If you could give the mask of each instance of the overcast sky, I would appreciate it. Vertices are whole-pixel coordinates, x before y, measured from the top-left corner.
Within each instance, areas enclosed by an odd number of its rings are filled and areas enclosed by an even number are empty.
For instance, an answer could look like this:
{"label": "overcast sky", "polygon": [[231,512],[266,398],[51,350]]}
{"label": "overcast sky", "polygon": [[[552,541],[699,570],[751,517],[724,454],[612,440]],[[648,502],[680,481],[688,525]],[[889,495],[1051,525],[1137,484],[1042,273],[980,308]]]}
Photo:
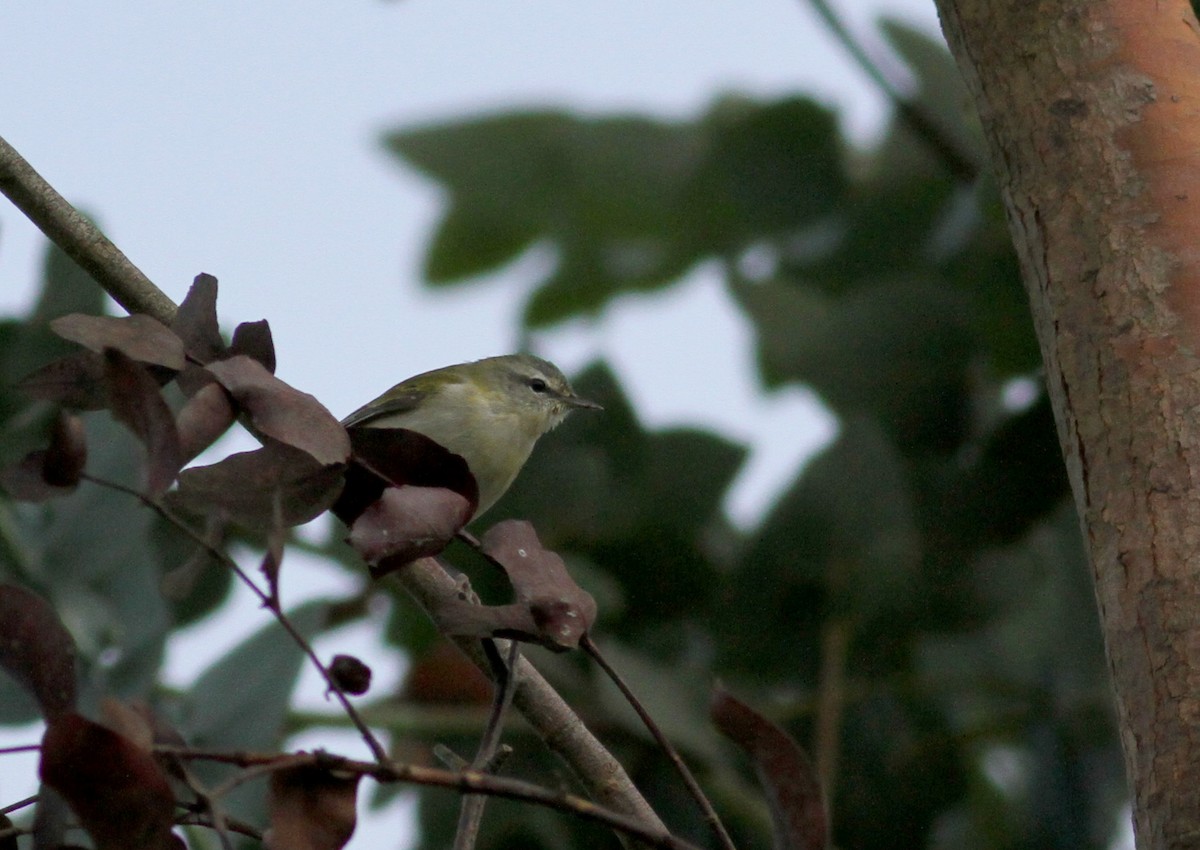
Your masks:
{"label": "overcast sky", "polygon": [[[767,97],[804,92],[840,109],[846,132],[864,142],[880,129],[885,113],[881,98],[826,34],[806,3],[795,0],[652,0],[513,0],[489,3],[448,0],[164,3],[146,0],[107,3],[44,1],[6,4],[0,32],[0,132],[65,196],[97,217],[116,244],[176,301],[200,270],[219,277],[222,324],[267,317],[275,335],[281,377],[318,397],[340,417],[410,373],[513,349],[519,303],[540,260],[528,257],[500,275],[504,283],[431,294],[418,288],[419,255],[443,204],[438,188],[383,153],[379,137],[389,129],[507,108],[563,104],[591,114],[636,110],[679,119],[695,116],[724,91]],[[730,511],[741,523],[751,522],[792,477],[797,463],[834,432],[829,418],[799,389],[764,399],[755,388],[750,330],[728,304],[711,270],[701,268],[668,294],[620,300],[598,322],[578,323],[536,338],[538,349],[571,371],[598,355],[610,360],[648,425],[701,424],[753,445],[754,453],[729,502]],[[24,309],[34,291],[42,247],[36,231],[5,201],[0,203],[0,311]],[[882,13],[937,33],[930,0],[842,0],[851,26],[879,48],[870,23]],[[227,645],[209,631],[173,647],[172,662],[182,680]],[[20,797],[31,764],[0,760],[0,804]],[[363,829],[350,847],[395,846],[396,818]],[[228,615],[252,628],[253,607]]]}

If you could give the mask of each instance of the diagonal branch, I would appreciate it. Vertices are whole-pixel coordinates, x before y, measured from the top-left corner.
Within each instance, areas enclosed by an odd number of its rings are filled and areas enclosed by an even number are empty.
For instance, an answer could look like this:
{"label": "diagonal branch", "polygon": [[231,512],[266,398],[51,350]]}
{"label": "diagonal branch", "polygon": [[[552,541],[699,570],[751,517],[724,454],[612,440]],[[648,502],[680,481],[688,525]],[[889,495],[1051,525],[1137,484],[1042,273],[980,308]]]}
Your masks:
{"label": "diagonal branch", "polygon": [[89,220],[69,203],[48,183],[4,139],[0,137],[0,191],[56,245],[90,275],[128,312],[147,314],[169,326],[176,312],[176,305],[159,289]]}

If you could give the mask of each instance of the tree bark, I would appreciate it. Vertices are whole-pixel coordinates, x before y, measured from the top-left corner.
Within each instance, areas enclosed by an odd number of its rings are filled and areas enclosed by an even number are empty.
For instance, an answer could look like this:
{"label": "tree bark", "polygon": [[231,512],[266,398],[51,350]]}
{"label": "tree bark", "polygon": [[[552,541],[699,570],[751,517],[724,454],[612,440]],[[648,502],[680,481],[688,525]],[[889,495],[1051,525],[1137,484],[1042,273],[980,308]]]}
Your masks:
{"label": "tree bark", "polygon": [[1200,848],[1200,327],[1200,26],[1185,0],[1043,0],[1039,2],[936,0],[947,40],[967,81],[982,122],[1032,306],[1064,454],[1090,557],[1116,699],[1139,848]]}

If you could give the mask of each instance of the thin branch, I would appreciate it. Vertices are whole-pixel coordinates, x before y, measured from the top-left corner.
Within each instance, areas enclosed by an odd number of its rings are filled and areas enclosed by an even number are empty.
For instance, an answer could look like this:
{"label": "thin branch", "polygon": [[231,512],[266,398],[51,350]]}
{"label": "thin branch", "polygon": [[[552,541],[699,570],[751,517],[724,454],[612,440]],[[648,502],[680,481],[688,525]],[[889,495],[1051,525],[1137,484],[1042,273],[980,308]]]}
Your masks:
{"label": "thin branch", "polygon": [[845,666],[852,629],[849,623],[840,618],[826,623],[821,636],[821,652],[817,701],[815,716],[814,747],[816,767],[826,794],[827,805],[832,806],[835,795],[843,713],[846,701]]}
{"label": "thin branch", "polygon": [[176,311],[176,305],[144,275],[118,248],[38,174],[26,160],[2,138],[0,138],[0,191],[50,239],[89,274],[123,307],[131,313],[144,313],[170,326]]}
{"label": "thin branch", "polygon": [[696,845],[674,836],[663,827],[650,826],[638,819],[599,806],[584,798],[547,789],[531,783],[472,770],[457,771],[394,762],[383,764],[354,760],[324,752],[286,754],[239,753],[159,745],[154,748],[157,753],[169,754],[186,760],[208,760],[252,770],[254,779],[273,772],[301,767],[311,767],[369,777],[380,783],[404,782],[474,794],[482,794],[533,803],[603,825],[651,846],[674,850],[699,850]]}
{"label": "thin branch", "polygon": [[0,808],[0,815],[7,815],[13,812],[37,803],[39,799],[37,795],[33,795],[21,800],[17,801]]}
{"label": "thin branch", "polygon": [[[500,658],[494,640],[485,643],[485,651],[492,662],[493,676],[496,683],[492,707],[482,740],[471,767],[475,770],[490,773],[494,772],[505,716],[511,704],[516,685],[515,667],[520,654],[520,644],[516,640],[509,643],[507,661]],[[476,842],[487,798],[482,795],[463,795],[460,813],[453,850],[472,850]]]}
{"label": "thin branch", "polygon": [[581,648],[595,661],[618,688],[676,769],[688,791],[700,808],[705,819],[721,847],[725,850],[736,850],[735,845],[712,805],[682,758],[618,672],[609,664],[590,637],[586,633],[580,643]]}
{"label": "thin branch", "polygon": [[322,676],[330,690],[341,704],[344,711],[354,724],[376,760],[382,764],[388,761],[387,753],[358,713],[338,683],[318,656],[310,643],[285,613],[271,594],[264,592],[232,558],[220,548],[212,545],[204,536],[179,519],[160,502],[144,493],[119,483],[84,473],[82,478],[98,485],[131,495],[190,538],[210,555],[231,570],[273,615]]}
{"label": "thin branch", "polygon": [[27,745],[19,745],[8,747],[0,748],[0,755],[13,754],[25,752],[35,752],[41,749],[41,744],[29,744]]}
{"label": "thin branch", "polygon": [[[651,828],[665,830],[665,826],[638,791],[621,765],[596,739],[562,698],[527,659],[522,656],[516,666],[517,682],[513,703],[550,749],[560,755],[574,770],[592,796],[603,806],[639,820]],[[426,611],[436,610],[449,598],[457,597],[460,585],[434,558],[422,558],[393,573]],[[478,639],[452,637],[456,644],[482,671],[490,670]]]}
{"label": "thin branch", "polygon": [[971,183],[980,175],[981,166],[973,152],[966,149],[955,139],[946,133],[939,124],[922,105],[906,97],[895,82],[889,79],[878,64],[871,57],[864,46],[858,41],[827,0],[807,0],[824,22],[831,33],[863,71],[878,87],[892,103],[900,116],[920,139],[927,144],[954,178],[963,183]]}

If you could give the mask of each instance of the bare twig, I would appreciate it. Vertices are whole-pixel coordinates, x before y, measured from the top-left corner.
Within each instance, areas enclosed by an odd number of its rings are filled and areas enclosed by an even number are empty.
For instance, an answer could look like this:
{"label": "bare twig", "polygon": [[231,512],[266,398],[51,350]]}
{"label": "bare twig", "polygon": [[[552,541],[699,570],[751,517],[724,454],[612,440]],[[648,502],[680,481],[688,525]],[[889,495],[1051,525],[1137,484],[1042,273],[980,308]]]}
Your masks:
{"label": "bare twig", "polygon": [[369,777],[381,783],[404,782],[474,794],[482,794],[533,803],[601,824],[631,837],[644,844],[669,850],[700,850],[696,846],[669,833],[664,827],[648,825],[640,820],[599,806],[584,798],[547,789],[531,783],[472,770],[457,771],[393,762],[382,764],[355,760],[323,752],[286,754],[240,753],[159,745],[154,751],[189,760],[208,760],[249,769],[255,778],[274,772],[302,767],[311,767]]}
{"label": "bare twig", "polygon": [[0,808],[0,815],[7,815],[13,812],[37,803],[38,799],[38,795],[33,795],[26,798],[7,805]]}
{"label": "bare twig", "polygon": [[712,805],[682,758],[618,672],[610,665],[588,635],[584,635],[580,643],[581,648],[595,661],[618,688],[676,769],[688,791],[700,808],[705,819],[721,847],[725,850],[736,850],[732,840]]}
{"label": "bare twig", "polygon": [[[520,654],[520,644],[516,641],[510,641],[507,661],[501,659],[493,641],[488,641],[492,646],[492,651],[485,650],[491,660],[496,684],[491,712],[478,750],[471,767],[478,771],[492,773],[502,734],[504,717],[511,703],[516,686],[515,666]],[[460,814],[455,837],[454,850],[471,850],[475,845],[487,797],[480,795],[464,795],[461,802]]]}
{"label": "bare twig", "polygon": [[176,312],[176,305],[143,274],[123,253],[37,173],[4,139],[0,137],[0,189],[43,233],[86,271],[128,312],[148,314],[169,326]]}

